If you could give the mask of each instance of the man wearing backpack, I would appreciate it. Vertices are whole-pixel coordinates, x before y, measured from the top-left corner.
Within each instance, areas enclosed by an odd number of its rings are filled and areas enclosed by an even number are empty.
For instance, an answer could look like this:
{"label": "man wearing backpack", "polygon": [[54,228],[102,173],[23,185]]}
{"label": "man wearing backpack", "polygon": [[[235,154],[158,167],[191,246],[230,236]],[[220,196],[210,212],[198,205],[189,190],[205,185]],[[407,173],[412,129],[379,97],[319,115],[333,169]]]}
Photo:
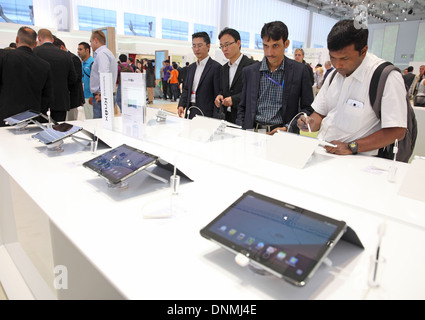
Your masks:
{"label": "man wearing backpack", "polygon": [[329,153],[341,155],[361,154],[374,156],[378,155],[379,149],[387,147],[397,140],[402,141],[406,134],[408,109],[406,98],[407,92],[400,72],[390,72],[380,101],[382,110],[379,118],[373,109],[370,100],[369,91],[374,71],[385,61],[368,52],[368,30],[357,26],[353,20],[342,20],[335,24],[328,37],[328,45],[331,61],[337,72],[334,76],[330,74],[312,105],[315,112],[306,119],[303,115],[298,121],[299,128],[304,131],[319,131],[318,138],[332,143],[337,147],[324,147]]}

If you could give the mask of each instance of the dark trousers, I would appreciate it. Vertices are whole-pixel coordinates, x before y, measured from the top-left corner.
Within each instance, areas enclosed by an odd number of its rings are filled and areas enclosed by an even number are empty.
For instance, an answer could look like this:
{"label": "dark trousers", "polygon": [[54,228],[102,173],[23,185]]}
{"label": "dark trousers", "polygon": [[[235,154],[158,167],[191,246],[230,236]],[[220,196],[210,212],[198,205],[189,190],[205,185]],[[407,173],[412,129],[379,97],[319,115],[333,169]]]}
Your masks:
{"label": "dark trousers", "polygon": [[172,99],[175,100],[177,100],[179,97],[179,88],[177,83],[175,84],[171,84]]}
{"label": "dark trousers", "polygon": [[168,82],[164,80],[162,83],[163,83],[163,89],[164,99],[168,99],[169,96],[170,100],[172,98],[170,86]]}

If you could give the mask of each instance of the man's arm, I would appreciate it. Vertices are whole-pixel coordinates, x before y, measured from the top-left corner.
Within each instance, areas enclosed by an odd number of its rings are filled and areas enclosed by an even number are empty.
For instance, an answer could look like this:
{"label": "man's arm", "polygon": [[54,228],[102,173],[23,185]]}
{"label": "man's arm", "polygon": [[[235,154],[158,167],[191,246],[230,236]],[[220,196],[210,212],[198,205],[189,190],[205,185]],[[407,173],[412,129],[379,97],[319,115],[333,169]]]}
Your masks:
{"label": "man's arm", "polygon": [[[383,148],[395,142],[396,139],[400,141],[404,139],[406,132],[407,128],[401,128],[396,127],[392,128],[385,128],[378,131],[364,138],[356,140],[358,147],[358,152],[361,153]],[[348,143],[344,143],[339,141],[331,141],[331,143],[337,145],[337,148],[329,147],[324,147],[328,152],[339,155],[348,155],[352,154],[352,153],[348,146]]]}
{"label": "man's arm", "polygon": [[241,99],[239,104],[238,107],[237,115],[236,124],[243,127],[246,109],[246,102],[247,90],[248,90],[247,86],[248,84],[246,72],[247,73],[246,69],[245,68],[242,73],[242,81],[243,85],[241,95]]}

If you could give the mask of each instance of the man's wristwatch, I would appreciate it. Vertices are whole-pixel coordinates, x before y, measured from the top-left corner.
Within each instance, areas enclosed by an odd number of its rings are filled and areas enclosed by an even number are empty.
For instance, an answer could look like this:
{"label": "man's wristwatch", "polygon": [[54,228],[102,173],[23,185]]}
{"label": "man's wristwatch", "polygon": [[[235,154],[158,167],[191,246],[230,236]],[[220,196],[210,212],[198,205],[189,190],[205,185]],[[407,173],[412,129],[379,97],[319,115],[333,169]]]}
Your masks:
{"label": "man's wristwatch", "polygon": [[358,146],[357,142],[353,141],[354,142],[350,142],[348,145],[348,147],[351,151],[353,155],[356,155],[358,152]]}

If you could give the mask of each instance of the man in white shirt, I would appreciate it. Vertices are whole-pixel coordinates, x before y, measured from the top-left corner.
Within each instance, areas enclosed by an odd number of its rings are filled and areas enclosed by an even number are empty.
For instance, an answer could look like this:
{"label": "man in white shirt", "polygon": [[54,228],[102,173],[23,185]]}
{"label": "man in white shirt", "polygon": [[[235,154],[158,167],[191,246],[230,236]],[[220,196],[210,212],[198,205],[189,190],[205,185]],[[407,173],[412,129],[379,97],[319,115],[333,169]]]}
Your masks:
{"label": "man in white shirt", "polygon": [[[103,32],[99,31],[93,31],[90,41],[91,46],[94,52],[94,62],[92,68],[90,79],[90,90],[93,94],[93,119],[102,118],[101,101],[100,73],[112,73],[112,83],[115,84],[117,80],[118,68],[117,60],[113,54],[106,46],[106,38]],[[112,89],[115,90],[115,87]]]}
{"label": "man in white shirt", "polygon": [[236,123],[238,105],[241,99],[241,94],[243,86],[242,79],[242,71],[245,66],[248,66],[256,62],[241,53],[241,40],[239,32],[234,29],[226,28],[221,31],[218,37],[220,41],[220,48],[225,56],[230,61],[221,67],[220,86],[220,91],[215,100],[215,105],[219,108],[221,102],[224,108],[223,115],[225,120],[232,123]]}
{"label": "man in white shirt", "polygon": [[387,80],[382,100],[382,117],[378,119],[372,108],[369,99],[369,88],[374,71],[384,61],[367,52],[368,29],[356,28],[353,20],[342,20],[335,25],[328,36],[328,47],[332,64],[338,72],[330,85],[331,76],[328,77],[324,85],[312,105],[315,112],[307,119],[303,116],[298,121],[299,128],[304,131],[308,131],[308,123],[312,131],[319,131],[319,138],[330,142],[337,147],[325,147],[330,154],[347,155],[360,153],[370,155],[378,155],[378,150],[391,144],[397,139],[401,141],[405,137],[407,125],[406,91],[402,75],[397,72],[391,72]]}
{"label": "man in white shirt", "polygon": [[181,118],[187,113],[190,120],[197,115],[218,118],[219,109],[215,107],[214,101],[219,92],[220,86],[220,75],[221,65],[216,61],[210,58],[208,54],[210,47],[210,36],[205,32],[200,32],[192,35],[192,46],[193,52],[198,61],[189,66],[187,78],[184,84],[181,97],[178,106],[178,113]]}

